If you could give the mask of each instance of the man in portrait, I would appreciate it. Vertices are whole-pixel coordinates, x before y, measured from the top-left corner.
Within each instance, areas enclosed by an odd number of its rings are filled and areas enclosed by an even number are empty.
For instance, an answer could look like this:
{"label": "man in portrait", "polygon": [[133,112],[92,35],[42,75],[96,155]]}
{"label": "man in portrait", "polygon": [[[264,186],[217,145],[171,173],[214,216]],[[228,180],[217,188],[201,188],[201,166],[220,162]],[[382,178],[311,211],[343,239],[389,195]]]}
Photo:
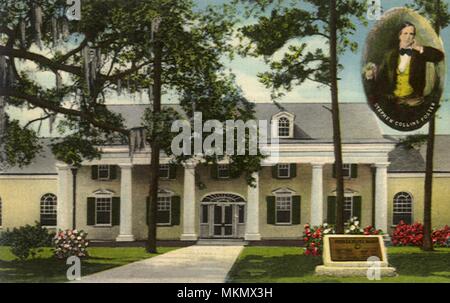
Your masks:
{"label": "man in portrait", "polygon": [[397,47],[386,53],[383,57],[382,63],[378,66],[370,62],[365,66],[364,71],[365,78],[371,85],[371,92],[377,100],[396,106],[415,107],[421,105],[424,101],[424,92],[426,84],[427,71],[426,64],[428,62],[438,63],[444,59],[444,55],[442,51],[432,47],[419,45],[416,40],[416,27],[411,22],[406,22],[400,27],[398,37],[399,43]]}

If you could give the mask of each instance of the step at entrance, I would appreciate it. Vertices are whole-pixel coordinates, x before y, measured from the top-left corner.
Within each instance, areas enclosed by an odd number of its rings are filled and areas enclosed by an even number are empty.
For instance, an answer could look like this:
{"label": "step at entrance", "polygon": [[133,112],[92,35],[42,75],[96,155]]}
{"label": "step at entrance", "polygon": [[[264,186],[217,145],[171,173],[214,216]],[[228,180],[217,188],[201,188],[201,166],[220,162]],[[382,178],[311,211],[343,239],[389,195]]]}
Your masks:
{"label": "step at entrance", "polygon": [[196,244],[196,245],[207,246],[237,246],[244,245],[244,246],[248,244],[248,242],[243,240],[244,239],[199,239]]}

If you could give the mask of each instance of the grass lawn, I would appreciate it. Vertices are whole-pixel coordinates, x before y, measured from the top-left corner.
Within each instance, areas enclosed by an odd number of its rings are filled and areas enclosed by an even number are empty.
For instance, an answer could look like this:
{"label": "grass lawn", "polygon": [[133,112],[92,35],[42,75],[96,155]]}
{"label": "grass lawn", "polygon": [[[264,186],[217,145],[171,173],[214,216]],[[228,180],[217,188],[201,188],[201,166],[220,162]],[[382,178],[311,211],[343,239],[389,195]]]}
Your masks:
{"label": "grass lawn", "polygon": [[314,283],[319,282],[419,282],[427,283],[450,282],[450,248],[439,248],[434,252],[423,252],[417,247],[388,247],[388,259],[390,264],[397,269],[398,277],[387,278],[382,278],[381,281],[369,281],[366,277],[356,278],[346,278],[322,277],[314,275],[315,266],[322,264],[322,257],[312,257],[303,255],[303,249],[299,247],[246,247],[241,254],[238,260],[234,265],[228,276],[229,282],[310,282]]}
{"label": "grass lawn", "polygon": [[[67,282],[66,276],[66,272],[70,265],[66,265],[64,260],[57,260],[52,255],[51,249],[47,248],[34,259],[28,259],[24,261],[19,261],[10,251],[9,247],[4,246],[0,246],[0,282]],[[115,267],[139,260],[155,256],[158,254],[150,254],[146,253],[143,247],[119,247],[115,248],[103,247],[90,247],[89,250],[90,257],[81,261],[81,275],[83,276]],[[177,248],[163,248],[158,248],[160,254],[161,254]]]}

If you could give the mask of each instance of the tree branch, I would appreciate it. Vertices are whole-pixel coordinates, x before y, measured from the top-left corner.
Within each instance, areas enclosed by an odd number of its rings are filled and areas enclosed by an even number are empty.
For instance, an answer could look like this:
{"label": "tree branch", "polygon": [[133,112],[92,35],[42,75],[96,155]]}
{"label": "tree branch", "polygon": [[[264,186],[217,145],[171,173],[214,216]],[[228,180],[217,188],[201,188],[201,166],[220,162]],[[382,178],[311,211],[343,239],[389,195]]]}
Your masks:
{"label": "tree branch", "polygon": [[24,126],[24,128],[28,128],[31,124],[36,122],[38,121],[42,121],[47,119],[52,115],[47,115],[45,116],[31,120]]}
{"label": "tree branch", "polygon": [[129,135],[129,130],[123,128],[112,126],[106,122],[101,121],[97,120],[95,116],[89,113],[59,106],[56,104],[49,101],[40,99],[39,97],[33,96],[12,89],[4,90],[0,90],[0,95],[4,96],[17,98],[25,100],[33,105],[37,106],[41,108],[50,110],[54,112],[63,114],[67,115],[76,116],[82,118],[86,120],[94,126],[98,127],[102,129],[116,132],[121,133],[125,135]]}

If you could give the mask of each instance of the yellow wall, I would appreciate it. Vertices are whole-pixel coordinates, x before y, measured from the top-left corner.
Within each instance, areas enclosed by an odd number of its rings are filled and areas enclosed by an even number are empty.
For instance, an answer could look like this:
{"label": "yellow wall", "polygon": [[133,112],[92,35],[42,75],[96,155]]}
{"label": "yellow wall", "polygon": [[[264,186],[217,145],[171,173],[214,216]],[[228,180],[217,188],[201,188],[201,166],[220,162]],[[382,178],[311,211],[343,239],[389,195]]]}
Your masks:
{"label": "yellow wall", "polygon": [[[424,190],[424,177],[412,178],[414,177],[394,178],[390,177],[388,183],[388,201],[389,205],[388,210],[389,226],[392,226],[393,214],[393,199],[396,193],[401,192],[407,192],[411,194],[413,198],[413,213],[412,222],[419,222],[423,223],[423,212]],[[450,225],[450,178],[434,177],[433,182],[432,211],[432,222],[433,228],[440,228],[446,225]]]}
{"label": "yellow wall", "polygon": [[48,193],[57,194],[57,185],[56,176],[52,177],[44,176],[38,178],[34,176],[29,179],[11,177],[7,179],[0,179],[0,197],[2,201],[2,230],[6,230],[6,228],[10,228],[22,226],[28,224],[33,225],[35,221],[40,221],[40,200],[42,196]]}
{"label": "yellow wall", "polygon": [[[259,212],[261,237],[267,239],[275,239],[288,238],[292,239],[301,237],[303,233],[303,225],[309,221],[310,212],[311,176],[312,171],[310,165],[297,164],[297,177],[290,179],[280,179],[272,178],[272,167],[263,167],[259,174],[260,178],[260,207]],[[288,188],[295,191],[295,195],[301,195],[300,225],[275,225],[267,224],[267,204],[266,197],[275,195],[272,192],[278,188]]]}
{"label": "yellow wall", "polygon": [[[359,164],[358,169],[357,178],[349,179],[344,179],[344,189],[349,189],[353,191],[356,191],[355,196],[361,196],[362,199],[360,225],[364,227],[372,224],[373,191],[372,178],[372,174],[370,165],[365,165]],[[333,192],[336,188],[336,179],[332,177],[332,165],[326,165],[324,168],[324,220],[327,221],[327,197],[336,194]]]}
{"label": "yellow wall", "polygon": [[[311,178],[312,171],[310,164],[297,164],[297,178],[284,180],[272,178],[271,167],[264,167],[260,173],[259,225],[262,238],[267,239],[289,238],[294,239],[301,238],[304,224],[310,222]],[[39,220],[40,198],[47,193],[57,194],[57,183],[56,176],[31,176],[27,179],[12,177],[0,180],[0,196],[2,200],[2,230],[27,224],[31,224]],[[77,226],[87,231],[90,239],[115,239],[119,233],[119,226],[109,227],[100,227],[86,226],[87,212],[87,197],[97,190],[104,189],[114,191],[116,196],[120,196],[120,168],[117,169],[117,180],[105,181],[91,180],[91,167],[82,167],[78,174],[77,205]],[[299,225],[281,226],[267,224],[267,208],[266,197],[273,194],[271,192],[281,187],[287,187],[297,192],[301,197],[301,218]],[[149,172],[149,166],[133,166],[133,233],[136,239],[143,239],[147,238],[146,211],[146,198],[148,194]],[[196,171],[199,178],[207,187],[201,190],[196,187],[196,207],[197,211],[195,215],[196,230],[199,234],[200,202],[205,195],[221,192],[234,193],[240,195],[247,200],[247,185],[243,176],[237,179],[217,180],[210,179],[210,167],[200,165]],[[410,177],[394,178],[389,173],[388,184],[388,225],[392,224],[393,196],[402,190],[411,193],[413,197],[413,221],[423,222],[423,177],[416,178]],[[369,165],[358,165],[358,178],[345,181],[345,187],[357,191],[357,195],[362,196],[362,226],[372,225],[372,184],[371,169]],[[435,177],[434,182],[433,204],[432,213],[433,227],[442,227],[450,222],[450,209],[449,205],[450,189],[450,178]],[[183,167],[178,167],[176,180],[160,180],[160,188],[172,191],[181,198],[180,225],[167,227],[159,225],[157,235],[158,239],[179,239],[182,233],[183,219],[183,193],[184,171]],[[324,220],[326,220],[327,209],[327,198],[335,188],[335,180],[332,176],[332,165],[325,165],[323,173],[324,183],[323,202]]]}

